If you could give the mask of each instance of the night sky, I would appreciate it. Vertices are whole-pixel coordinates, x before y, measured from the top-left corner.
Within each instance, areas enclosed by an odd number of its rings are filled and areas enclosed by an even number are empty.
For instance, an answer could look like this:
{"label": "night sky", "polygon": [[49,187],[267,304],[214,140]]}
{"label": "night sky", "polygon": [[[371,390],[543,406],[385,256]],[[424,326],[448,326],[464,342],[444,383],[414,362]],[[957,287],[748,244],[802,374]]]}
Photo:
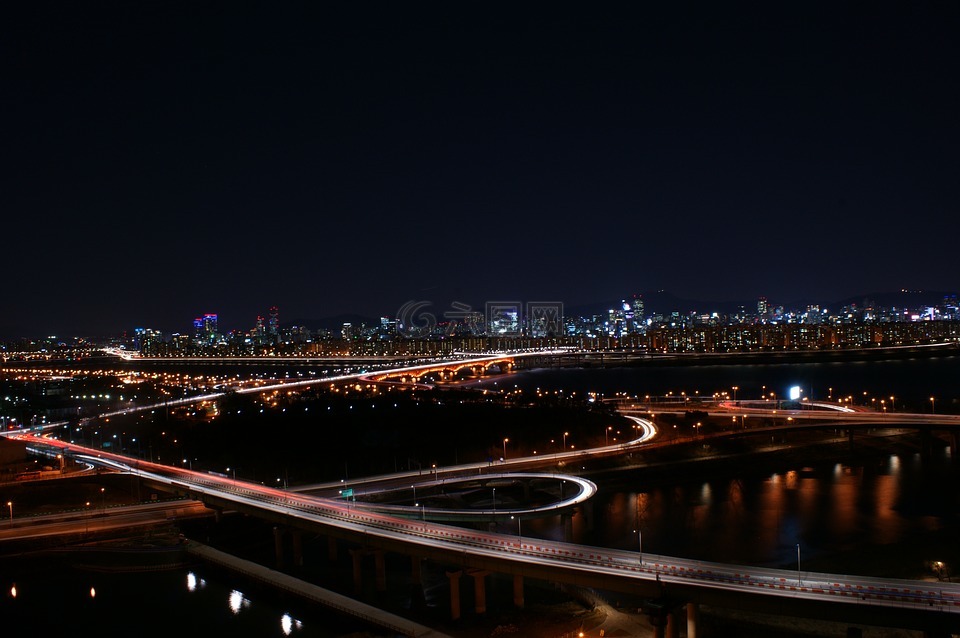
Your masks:
{"label": "night sky", "polygon": [[190,3],[125,1],[113,3],[35,3],[0,16],[0,128],[3,279],[0,336],[104,335],[140,327],[189,332],[194,315],[217,311],[222,327],[247,329],[274,304],[285,322],[347,313],[392,314],[407,300],[430,300],[442,311],[453,300],[480,306],[487,300],[560,300],[569,307],[659,289],[700,300],[823,300],[898,289],[957,290],[960,172],[960,9],[958,3],[637,3],[629,9],[588,5],[498,3]]}

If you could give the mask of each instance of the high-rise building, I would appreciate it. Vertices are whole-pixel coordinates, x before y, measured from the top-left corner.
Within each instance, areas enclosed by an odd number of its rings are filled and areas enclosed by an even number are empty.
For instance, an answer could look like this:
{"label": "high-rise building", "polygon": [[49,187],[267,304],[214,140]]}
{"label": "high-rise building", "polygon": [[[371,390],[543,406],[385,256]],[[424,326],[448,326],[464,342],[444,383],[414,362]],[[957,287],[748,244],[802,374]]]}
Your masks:
{"label": "high-rise building", "polygon": [[136,328],[134,332],[134,350],[142,352],[148,352],[163,342],[163,335],[159,331],[147,328]]}
{"label": "high-rise building", "polygon": [[769,307],[768,302],[766,297],[762,296],[758,298],[757,305],[757,313],[759,317],[764,318],[766,317],[769,311]]}
{"label": "high-rise building", "polygon": [[632,306],[634,313],[634,317],[637,322],[643,323],[645,317],[644,308],[644,303],[641,295],[636,293],[633,297],[633,301]]}
{"label": "high-rise building", "polygon": [[275,305],[269,309],[269,315],[268,334],[275,340],[279,335],[279,312],[277,307]]}
{"label": "high-rise building", "polygon": [[214,341],[218,334],[218,317],[216,313],[205,313],[202,318],[203,334],[203,340],[210,342]]}
{"label": "high-rise building", "polygon": [[387,317],[381,317],[380,322],[380,332],[382,336],[395,336],[397,333],[397,320]]}

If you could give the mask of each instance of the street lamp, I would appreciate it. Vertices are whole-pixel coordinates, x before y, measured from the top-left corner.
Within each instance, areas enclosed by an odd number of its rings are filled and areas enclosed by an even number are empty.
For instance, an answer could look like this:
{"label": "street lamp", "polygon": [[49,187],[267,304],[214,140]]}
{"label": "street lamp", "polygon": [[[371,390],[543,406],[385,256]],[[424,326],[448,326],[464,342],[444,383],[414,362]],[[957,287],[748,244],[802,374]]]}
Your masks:
{"label": "street lamp", "polygon": [[732,389],[734,393],[734,402],[736,405],[737,399],[737,392],[739,388],[738,386],[732,386]]}
{"label": "street lamp", "polygon": [[609,433],[612,428],[612,426],[607,426],[605,430],[605,446],[609,446]]}
{"label": "street lamp", "polygon": [[12,505],[13,507],[12,501],[8,501],[7,504],[10,514],[10,523],[12,526],[13,522],[13,512]]}
{"label": "street lamp", "polygon": [[[518,529],[518,537],[522,542],[521,523],[521,519],[519,515],[516,517]],[[511,515],[511,520],[515,517]]]}
{"label": "street lamp", "polygon": [[638,526],[638,530],[634,530],[638,536],[638,548],[640,561],[640,565],[643,566],[642,539],[642,532]]}
{"label": "street lamp", "polygon": [[507,457],[506,452],[506,445],[509,440],[509,438],[504,438],[503,441],[503,459],[505,462]]}
{"label": "street lamp", "polygon": [[796,545],[798,561],[798,586],[802,586],[801,573],[801,552],[800,545],[798,542]]}
{"label": "street lamp", "polygon": [[493,509],[494,515],[496,511],[496,497],[495,495],[496,491],[496,487],[492,488]]}
{"label": "street lamp", "polygon": [[100,490],[101,496],[101,506],[102,514],[105,515],[105,488],[101,486]]}
{"label": "street lamp", "polygon": [[931,396],[930,398],[931,406],[931,413],[935,415],[935,397]]}
{"label": "street lamp", "polygon": [[565,452],[566,450],[566,438],[569,434],[568,432],[564,432],[563,435],[563,448]]}

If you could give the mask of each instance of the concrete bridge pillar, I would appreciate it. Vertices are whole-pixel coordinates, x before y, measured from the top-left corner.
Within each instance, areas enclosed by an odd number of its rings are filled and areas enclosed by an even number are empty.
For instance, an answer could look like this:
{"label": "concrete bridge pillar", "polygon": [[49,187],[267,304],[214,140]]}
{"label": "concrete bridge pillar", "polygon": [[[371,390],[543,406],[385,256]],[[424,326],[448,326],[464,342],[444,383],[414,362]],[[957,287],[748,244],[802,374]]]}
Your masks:
{"label": "concrete bridge pillar", "polygon": [[374,551],[376,585],[377,591],[382,592],[386,591],[385,563],[384,558],[384,551],[379,549]]}
{"label": "concrete bridge pillar", "polygon": [[425,596],[422,583],[422,559],[418,556],[411,556],[411,607],[419,609],[425,605]]}
{"label": "concrete bridge pillar", "polygon": [[362,559],[365,553],[363,550],[354,549],[350,549],[349,552],[352,559],[354,592],[357,596],[362,593]]}
{"label": "concrete bridge pillar", "polygon": [[667,623],[667,620],[664,615],[658,614],[654,615],[650,615],[649,619],[653,629],[654,638],[665,638],[665,631]]}
{"label": "concrete bridge pillar", "polygon": [[303,556],[302,533],[297,530],[292,530],[291,533],[292,538],[293,560],[294,567],[298,568],[302,568],[304,563]]}
{"label": "concrete bridge pillar", "polygon": [[524,597],[524,580],[522,575],[516,574],[513,578],[513,598],[514,606],[519,609],[523,609],[525,604]]}
{"label": "concrete bridge pillar", "polygon": [[573,541],[573,533],[572,514],[561,514],[561,521],[563,529],[563,538],[565,542],[569,543]]}
{"label": "concrete bridge pillar", "polygon": [[462,571],[456,571],[452,572],[445,572],[450,582],[450,598],[451,620],[459,620],[461,616],[460,603],[460,578],[462,575]]}
{"label": "concrete bridge pillar", "polygon": [[933,437],[931,431],[927,429],[920,430],[921,448],[921,456],[922,460],[927,460],[932,456],[933,446]]}
{"label": "concrete bridge pillar", "polygon": [[692,602],[688,602],[686,606],[687,622],[687,638],[697,638],[698,632],[697,632],[699,624],[699,607],[698,603]]}
{"label": "concrete bridge pillar", "polygon": [[411,556],[411,582],[415,585],[422,585],[422,559],[418,556]]}
{"label": "concrete bridge pillar", "polygon": [[478,615],[486,612],[485,577],[490,572],[483,570],[471,570],[467,573],[474,577],[475,611]]}
{"label": "concrete bridge pillar", "polygon": [[337,543],[336,539],[333,537],[328,537],[328,560],[331,562],[336,562],[338,558]]}
{"label": "concrete bridge pillar", "polygon": [[679,619],[677,611],[673,610],[666,614],[666,638],[679,638]]}
{"label": "concrete bridge pillar", "polygon": [[283,532],[281,528],[274,525],[273,530],[274,542],[275,546],[276,564],[278,568],[282,568],[284,563]]}

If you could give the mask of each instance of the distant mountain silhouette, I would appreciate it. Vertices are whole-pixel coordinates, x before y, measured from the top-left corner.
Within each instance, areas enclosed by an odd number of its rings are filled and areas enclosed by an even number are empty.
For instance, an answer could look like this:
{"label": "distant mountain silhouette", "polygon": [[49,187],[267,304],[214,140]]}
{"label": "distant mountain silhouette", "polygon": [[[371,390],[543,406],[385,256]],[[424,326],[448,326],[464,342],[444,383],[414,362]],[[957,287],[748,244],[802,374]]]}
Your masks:
{"label": "distant mountain silhouette", "polygon": [[866,300],[882,307],[895,308],[916,308],[939,305],[945,296],[956,295],[956,293],[937,291],[907,291],[903,291],[876,293],[856,296],[841,300],[834,305],[838,307],[855,304],[862,307]]}
{"label": "distant mountain silhouette", "polygon": [[[874,293],[852,296],[844,299],[832,301],[802,299],[788,302],[774,298],[768,298],[771,306],[782,306],[787,310],[805,310],[810,304],[833,310],[838,310],[845,306],[856,305],[863,308],[866,301],[880,307],[893,308],[920,308],[940,304],[945,297],[956,293],[937,291],[896,291]],[[641,292],[645,317],[655,314],[668,315],[675,311],[683,315],[691,312],[733,314],[739,311],[741,307],[748,312],[757,312],[757,299],[722,301],[705,301],[684,298],[663,290]],[[379,318],[350,313],[345,313],[317,319],[300,319],[283,323],[284,327],[302,326],[312,330],[325,329],[338,334],[343,324],[348,322],[357,328],[361,325],[372,326],[379,324]],[[610,309],[620,309],[622,300],[632,303],[633,293],[623,298],[564,307],[564,315],[569,317],[601,315],[606,316]],[[450,309],[439,305],[428,309],[442,322],[443,311]],[[484,305],[474,306],[478,312],[484,313]]]}
{"label": "distant mountain silhouette", "polygon": [[[782,306],[787,310],[804,310],[811,305],[818,305],[822,308],[837,309],[854,304],[862,308],[867,301],[879,307],[894,308],[918,308],[940,304],[946,296],[958,294],[954,292],[932,291],[897,291],[865,294],[832,301],[803,299],[789,302],[767,297],[771,306]],[[724,314],[732,314],[738,312],[741,307],[750,312],[756,312],[758,299],[723,301],[706,301],[681,298],[667,291],[646,291],[641,293],[645,315],[659,314],[667,315],[675,311],[681,314],[717,312]],[[632,302],[632,294],[621,299],[611,300],[568,307],[563,310],[567,317],[574,316],[606,315],[610,309],[620,309],[622,300]]]}
{"label": "distant mountain silhouette", "polygon": [[284,327],[299,326],[304,327],[312,331],[320,329],[324,329],[339,333],[344,323],[351,323],[354,327],[358,327],[362,325],[371,326],[379,324],[380,320],[358,314],[346,313],[318,319],[300,319],[288,322],[284,322]]}

